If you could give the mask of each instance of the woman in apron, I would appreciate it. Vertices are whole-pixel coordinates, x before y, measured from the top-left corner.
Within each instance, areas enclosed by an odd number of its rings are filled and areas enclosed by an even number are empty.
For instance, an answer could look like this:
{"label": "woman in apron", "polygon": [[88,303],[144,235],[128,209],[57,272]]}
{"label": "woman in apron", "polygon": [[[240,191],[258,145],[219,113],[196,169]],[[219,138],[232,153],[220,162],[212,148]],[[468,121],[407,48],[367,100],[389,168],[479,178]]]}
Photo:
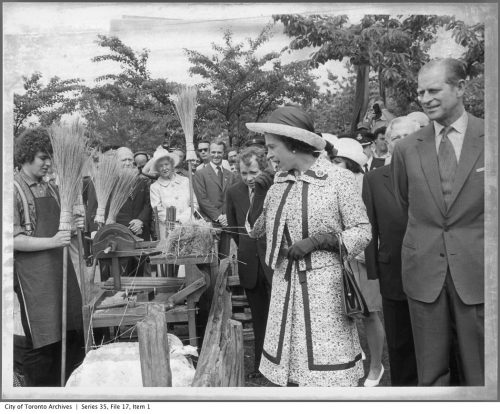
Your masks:
{"label": "woman in apron", "polygon": [[[23,372],[26,386],[60,386],[61,355],[63,247],[70,245],[71,231],[58,231],[60,210],[58,191],[52,184],[44,182],[43,178],[47,173],[50,163],[51,144],[46,130],[40,128],[26,131],[16,142],[15,155],[17,164],[21,166],[21,170],[15,176],[14,241],[14,288],[21,306],[21,318],[26,338],[26,350],[23,362]],[[74,368],[83,360],[84,354],[82,330],[81,296],[72,262],[68,260],[67,336],[67,346],[66,379]]]}

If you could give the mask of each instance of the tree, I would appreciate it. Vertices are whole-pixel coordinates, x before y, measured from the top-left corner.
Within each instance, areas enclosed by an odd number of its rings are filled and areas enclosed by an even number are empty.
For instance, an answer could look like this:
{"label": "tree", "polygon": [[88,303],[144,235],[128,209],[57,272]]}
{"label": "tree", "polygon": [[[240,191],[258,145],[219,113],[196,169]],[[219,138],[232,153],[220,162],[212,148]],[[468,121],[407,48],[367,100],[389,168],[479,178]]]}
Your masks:
{"label": "tree", "polygon": [[[479,34],[481,27],[470,28],[462,22],[448,16],[424,15],[413,15],[408,17],[383,15],[365,15],[359,24],[350,24],[347,15],[329,16],[274,15],[274,21],[280,21],[285,27],[284,32],[293,39],[289,45],[289,49],[300,49],[310,46],[320,48],[311,55],[310,64],[315,67],[330,60],[342,60],[347,57],[353,65],[359,68],[367,67],[377,75],[379,86],[379,94],[386,101],[389,94],[399,108],[406,110],[416,101],[416,85],[418,70],[429,58],[428,52],[430,47],[436,40],[438,29],[442,27],[452,30],[455,38],[459,43],[473,43],[476,47],[469,58],[475,57],[484,60],[484,36],[482,43]],[[366,109],[367,97],[364,93],[364,102],[355,104],[355,116],[351,124],[353,130]],[[368,76],[359,71],[356,83],[356,88],[362,88],[368,80]],[[470,63],[471,68],[480,69],[476,64]]]}
{"label": "tree", "polygon": [[20,94],[14,93],[14,137],[18,136],[25,128],[37,125],[48,126],[53,122],[59,120],[65,114],[70,114],[74,112],[78,104],[80,95],[83,87],[80,79],[74,79],[62,80],[56,76],[51,78],[45,86],[42,81],[42,73],[36,72],[29,76],[23,76],[23,83],[24,93]]}
{"label": "tree", "polygon": [[273,52],[258,58],[258,48],[270,38],[270,26],[266,26],[255,39],[247,39],[247,43],[234,43],[232,31],[226,30],[223,35],[224,45],[211,44],[215,54],[209,57],[193,50],[184,49],[191,64],[189,72],[193,75],[199,75],[204,81],[200,84],[199,135],[204,136],[204,131],[214,135],[213,126],[218,125],[218,130],[225,129],[229,136],[229,145],[240,144],[247,134],[244,123],[258,121],[278,106],[288,102],[293,102],[307,107],[311,105],[313,98],[317,96],[319,89],[304,62],[296,62],[285,65],[280,62],[281,53]]}
{"label": "tree", "polygon": [[149,52],[146,48],[139,52],[135,52],[118,38],[98,35],[97,45],[109,49],[109,53],[93,57],[92,62],[100,62],[113,61],[120,64],[121,72],[107,74],[96,79],[94,87],[86,89],[81,104],[81,108],[87,120],[90,133],[96,143],[111,145],[121,145],[130,146],[133,150],[142,149],[152,151],[167,137],[171,138],[171,145],[181,145],[183,136],[180,132],[180,125],[175,116],[169,97],[175,90],[178,85],[165,79],[152,79],[147,67]]}

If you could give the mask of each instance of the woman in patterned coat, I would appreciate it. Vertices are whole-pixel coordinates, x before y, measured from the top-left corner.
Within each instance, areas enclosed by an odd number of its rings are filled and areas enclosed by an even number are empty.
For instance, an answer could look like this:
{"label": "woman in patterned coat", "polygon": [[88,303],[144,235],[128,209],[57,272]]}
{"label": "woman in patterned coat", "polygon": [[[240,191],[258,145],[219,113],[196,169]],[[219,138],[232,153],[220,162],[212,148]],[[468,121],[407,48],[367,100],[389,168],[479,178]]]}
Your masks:
{"label": "woman in patterned coat", "polygon": [[[260,370],[269,380],[278,385],[319,386],[356,386],[363,375],[362,354],[355,322],[344,315],[342,303],[342,283],[337,234],[341,234],[343,243],[350,257],[354,257],[366,247],[371,237],[369,220],[351,172],[337,168],[318,156],[325,146],[325,141],[315,133],[312,119],[297,107],[282,107],[273,112],[266,123],[251,123],[246,125],[250,130],[264,134],[269,158],[278,164],[280,170],[266,195],[261,214],[254,224],[250,236],[259,237],[265,233],[267,240],[266,262],[274,271],[271,300]],[[259,196],[256,189],[255,199]]]}

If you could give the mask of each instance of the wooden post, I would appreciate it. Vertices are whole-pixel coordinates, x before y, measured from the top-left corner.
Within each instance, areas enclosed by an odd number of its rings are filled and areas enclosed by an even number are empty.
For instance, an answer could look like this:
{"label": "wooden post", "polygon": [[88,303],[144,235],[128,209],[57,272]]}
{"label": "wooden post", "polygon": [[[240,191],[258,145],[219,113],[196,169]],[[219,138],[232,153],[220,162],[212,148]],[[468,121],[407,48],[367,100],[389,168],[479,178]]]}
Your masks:
{"label": "wooden post", "polygon": [[229,265],[229,259],[223,259],[220,263],[220,268],[218,274],[202,348],[192,386],[231,387],[244,386],[243,360],[244,356],[243,349],[243,335],[241,323],[230,320],[232,313],[231,294],[226,288]]}
{"label": "wooden post", "polygon": [[148,314],[143,321],[137,323],[142,379],[143,387],[172,387],[172,377],[170,367],[170,352],[168,343],[167,328],[165,314],[162,306],[157,304],[150,304],[148,307]]}

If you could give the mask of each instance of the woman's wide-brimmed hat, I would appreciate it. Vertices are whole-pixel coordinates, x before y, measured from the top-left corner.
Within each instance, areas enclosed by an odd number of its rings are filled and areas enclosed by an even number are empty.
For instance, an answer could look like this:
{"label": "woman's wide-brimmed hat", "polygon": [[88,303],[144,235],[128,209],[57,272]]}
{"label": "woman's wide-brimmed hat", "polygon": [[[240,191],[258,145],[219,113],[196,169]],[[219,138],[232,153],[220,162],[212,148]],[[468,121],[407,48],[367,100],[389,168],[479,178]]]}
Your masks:
{"label": "woman's wide-brimmed hat", "polygon": [[337,151],[336,157],[343,157],[351,160],[355,162],[362,167],[367,163],[368,159],[366,155],[364,154],[362,145],[354,139],[350,138],[339,138],[335,144],[335,148]]}
{"label": "woman's wide-brimmed hat", "polygon": [[156,167],[158,162],[163,159],[168,158],[172,159],[175,168],[179,164],[180,158],[178,154],[174,152],[170,152],[161,146],[159,146],[155,151],[152,159],[147,162],[142,171],[147,174],[151,174],[159,173]]}
{"label": "woman's wide-brimmed hat", "polygon": [[272,112],[265,123],[246,123],[246,127],[251,131],[264,134],[267,133],[282,136],[300,141],[310,145],[321,152],[325,147],[326,143],[322,137],[314,132],[314,126],[312,118],[300,108],[293,106],[286,106],[279,108]]}

